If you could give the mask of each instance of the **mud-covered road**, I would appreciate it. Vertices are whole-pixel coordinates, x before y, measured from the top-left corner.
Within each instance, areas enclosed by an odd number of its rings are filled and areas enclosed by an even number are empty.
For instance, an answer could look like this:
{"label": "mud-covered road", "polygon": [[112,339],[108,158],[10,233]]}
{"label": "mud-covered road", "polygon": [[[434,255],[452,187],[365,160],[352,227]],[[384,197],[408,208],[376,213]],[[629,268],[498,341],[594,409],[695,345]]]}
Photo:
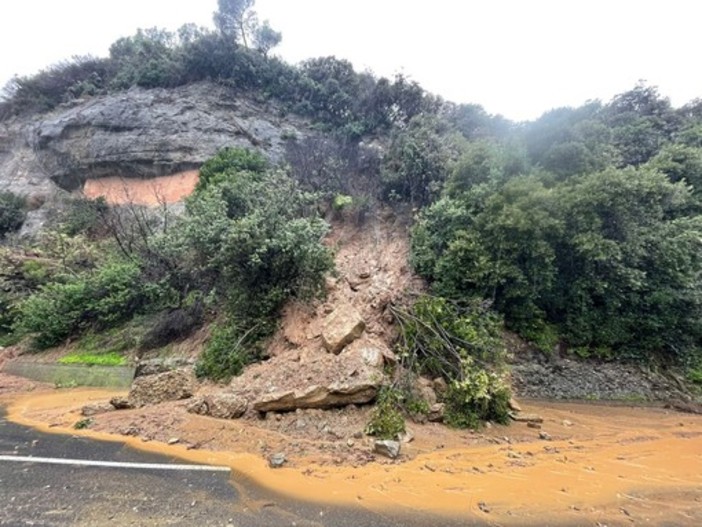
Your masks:
{"label": "mud-covered road", "polygon": [[[273,524],[322,525],[472,525],[662,525],[702,526],[702,416],[680,413],[667,409],[596,404],[522,401],[524,411],[542,416],[541,429],[527,427],[526,423],[513,423],[510,427],[494,426],[479,434],[415,427],[416,439],[405,448],[401,462],[389,463],[379,460],[358,466],[321,463],[314,455],[292,460],[288,468],[271,470],[260,452],[251,446],[276,435],[256,427],[256,422],[216,420],[179,412],[178,407],[166,406],[137,411],[114,412],[94,422],[95,430],[73,431],[70,427],[78,418],[81,405],[107,396],[99,391],[64,390],[5,396],[9,419],[48,432],[66,432],[99,439],[118,439],[138,449],[161,453],[194,463],[231,466],[235,491],[221,500],[236,503],[240,511],[256,511],[251,518],[256,521],[260,514],[281,514]],[[181,443],[167,446],[164,441],[115,435],[133,422],[147,432],[149,422],[162,426],[172,423],[172,427],[157,437],[177,436]],[[207,501],[172,489],[178,507],[203,504]],[[132,482],[130,489],[149,489],[160,485],[152,474],[141,483]],[[216,491],[212,509],[231,510],[219,504]],[[216,521],[233,517],[226,513],[209,525],[227,525]],[[167,419],[154,420],[154,412],[169,414]],[[136,520],[125,515],[123,525]],[[278,434],[281,445],[290,440]],[[2,504],[8,499],[3,486]],[[195,450],[185,445],[202,444]]]}
{"label": "mud-covered road", "polygon": [[[265,527],[275,525],[372,527],[437,524],[435,517],[397,517],[391,514],[380,515],[357,507],[348,508],[294,501],[257,487],[250,482],[236,481],[238,474],[197,465],[185,464],[173,457],[141,452],[118,442],[96,441],[85,437],[59,434],[46,434],[9,422],[0,413],[0,526],[14,527],[26,525],[41,526],[198,526]],[[121,466],[100,466],[104,463]],[[438,525],[447,520],[441,518]]]}

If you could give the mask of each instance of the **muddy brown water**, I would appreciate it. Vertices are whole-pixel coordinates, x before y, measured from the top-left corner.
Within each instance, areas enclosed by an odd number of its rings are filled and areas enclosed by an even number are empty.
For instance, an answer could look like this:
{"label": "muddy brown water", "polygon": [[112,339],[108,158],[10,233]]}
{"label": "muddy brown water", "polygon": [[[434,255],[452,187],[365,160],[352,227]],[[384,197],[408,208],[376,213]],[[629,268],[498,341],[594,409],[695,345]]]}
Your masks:
{"label": "muddy brown water", "polygon": [[43,431],[78,434],[104,440],[119,440],[139,449],[173,455],[193,462],[226,465],[258,484],[295,499],[364,508],[376,512],[395,510],[408,515],[428,513],[499,525],[661,525],[702,525],[702,417],[657,408],[608,406],[597,404],[560,403],[531,401],[523,405],[525,411],[539,413],[544,419],[543,428],[552,440],[541,440],[521,422],[508,427],[507,437],[494,437],[493,444],[465,447],[458,441],[438,450],[422,453],[404,463],[358,467],[315,466],[314,462],[271,471],[264,459],[253,453],[194,450],[115,435],[50,425],[61,414],[72,413],[74,419],[81,405],[104,400],[115,393],[98,390],[71,390],[16,395],[6,400],[9,420]]}

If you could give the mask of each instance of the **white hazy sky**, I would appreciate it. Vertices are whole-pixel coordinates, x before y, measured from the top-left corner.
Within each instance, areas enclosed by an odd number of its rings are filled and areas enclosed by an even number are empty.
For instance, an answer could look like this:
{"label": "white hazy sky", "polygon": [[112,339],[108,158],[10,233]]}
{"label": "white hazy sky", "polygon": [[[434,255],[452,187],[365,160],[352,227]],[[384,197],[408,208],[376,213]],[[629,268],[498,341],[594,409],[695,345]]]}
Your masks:
{"label": "white hazy sky", "polygon": [[[579,105],[589,99],[607,99],[633,87],[641,78],[656,86],[678,106],[702,95],[702,71],[698,59],[702,5],[692,0],[437,0],[420,2],[411,0],[258,0],[256,10],[283,34],[283,44],[276,52],[291,63],[314,56],[334,55],[351,60],[358,70],[368,69],[387,77],[400,72],[419,82],[427,89],[451,101],[480,103],[491,113],[499,113],[515,120],[533,119],[552,107]],[[15,74],[29,74],[61,59],[80,54],[106,55],[111,42],[142,27],[160,26],[173,30],[187,21],[209,26],[217,0],[122,0],[118,2],[87,0],[4,0],[0,9],[0,87]]]}

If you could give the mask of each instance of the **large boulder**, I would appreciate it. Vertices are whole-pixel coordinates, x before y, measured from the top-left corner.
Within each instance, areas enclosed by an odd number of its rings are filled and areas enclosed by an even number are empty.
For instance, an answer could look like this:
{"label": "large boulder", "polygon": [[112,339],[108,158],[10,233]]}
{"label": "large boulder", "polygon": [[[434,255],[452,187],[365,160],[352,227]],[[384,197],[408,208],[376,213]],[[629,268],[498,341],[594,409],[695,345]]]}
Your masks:
{"label": "large boulder", "polygon": [[365,322],[356,309],[350,305],[346,305],[336,309],[325,319],[322,334],[322,338],[324,346],[329,352],[336,354],[340,353],[344,348],[362,335],[365,328]]}
{"label": "large boulder", "polygon": [[261,375],[255,379],[237,379],[237,390],[252,394],[252,409],[261,412],[275,411],[280,412],[311,408],[324,409],[371,402],[376,396],[385,378],[383,369],[384,363],[380,346],[362,339],[349,346],[339,355],[328,354],[320,350],[319,355],[307,362],[285,362],[285,377],[279,377],[274,385],[266,383],[256,385],[252,384],[262,380]]}
{"label": "large boulder", "polygon": [[313,385],[303,389],[275,392],[261,395],[253,404],[253,409],[260,412],[279,411],[290,411],[300,408],[330,408],[352,404],[363,404],[372,401],[377,395],[379,388],[379,382],[368,379],[349,379],[341,382],[335,382],[327,386]]}
{"label": "large boulder", "polygon": [[128,398],[129,405],[132,407],[142,407],[147,405],[156,404],[167,401],[186,399],[192,397],[196,386],[196,382],[193,375],[190,371],[182,370],[175,370],[167,372],[140,377],[135,379],[131,387]]}

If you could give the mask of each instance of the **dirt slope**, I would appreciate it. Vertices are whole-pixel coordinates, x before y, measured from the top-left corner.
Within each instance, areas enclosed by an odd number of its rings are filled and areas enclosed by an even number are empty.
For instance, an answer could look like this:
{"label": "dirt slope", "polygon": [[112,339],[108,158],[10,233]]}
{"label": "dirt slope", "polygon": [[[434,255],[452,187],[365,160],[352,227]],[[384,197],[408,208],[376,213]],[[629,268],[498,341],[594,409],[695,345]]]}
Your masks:
{"label": "dirt slope", "polygon": [[[309,304],[292,302],[284,311],[280,325],[269,346],[270,360],[248,367],[242,375],[232,380],[229,390],[245,395],[250,400],[263,393],[302,389],[317,385],[326,386],[336,382],[344,382],[359,366],[352,356],[366,349],[379,350],[390,361],[395,360],[391,348],[396,332],[386,306],[391,302],[401,302],[406,291],[421,288],[423,283],[408,270],[409,241],[407,223],[387,210],[383,215],[375,216],[360,225],[350,222],[336,221],[326,242],[335,252],[336,274],[327,279],[327,298]],[[340,355],[335,355],[324,348],[322,334],[325,321],[332,312],[358,312],[365,323],[365,329],[359,338],[344,349]]]}

